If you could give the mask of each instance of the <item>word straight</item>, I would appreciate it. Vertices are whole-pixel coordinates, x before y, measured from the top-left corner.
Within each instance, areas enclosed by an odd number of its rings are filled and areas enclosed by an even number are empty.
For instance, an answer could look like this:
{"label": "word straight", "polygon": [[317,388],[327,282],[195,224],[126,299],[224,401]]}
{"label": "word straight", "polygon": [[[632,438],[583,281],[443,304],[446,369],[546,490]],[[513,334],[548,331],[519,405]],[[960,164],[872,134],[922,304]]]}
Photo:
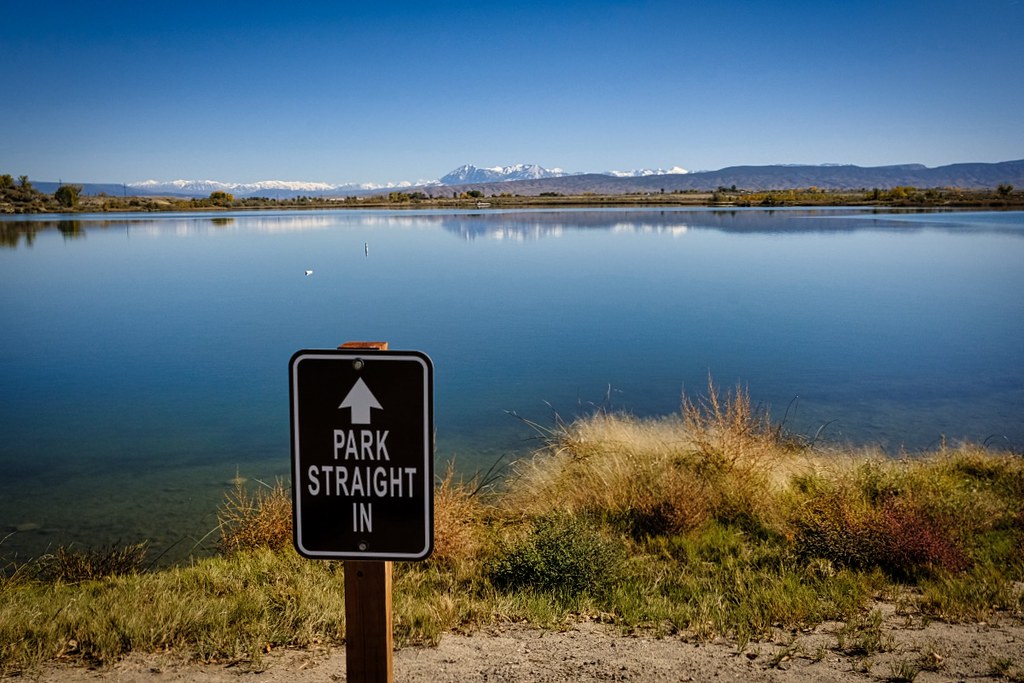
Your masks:
{"label": "word straight", "polygon": [[362,466],[349,468],[342,466],[312,465],[307,468],[307,489],[310,496],[319,496],[397,498],[411,498],[415,495],[414,484],[417,468],[413,467],[404,467]]}

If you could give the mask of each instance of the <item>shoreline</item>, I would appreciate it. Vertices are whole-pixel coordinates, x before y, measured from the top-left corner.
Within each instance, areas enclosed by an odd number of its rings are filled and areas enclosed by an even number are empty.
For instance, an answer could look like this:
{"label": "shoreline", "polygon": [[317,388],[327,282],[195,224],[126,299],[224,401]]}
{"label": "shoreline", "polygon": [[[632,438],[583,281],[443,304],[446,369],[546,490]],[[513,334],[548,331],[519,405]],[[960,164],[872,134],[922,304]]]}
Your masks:
{"label": "shoreline", "polygon": [[247,198],[242,199],[192,198],[169,196],[129,196],[121,197],[81,195],[73,206],[60,205],[50,196],[39,193],[32,201],[18,204],[0,199],[0,215],[17,215],[105,213],[221,213],[229,211],[385,209],[394,210],[494,210],[547,208],[639,208],[700,207],[725,209],[738,208],[824,207],[847,208],[1018,210],[1024,208],[1024,192],[1017,191],[1004,194],[994,190],[892,188],[888,190],[832,191],[794,188],[759,191],[700,191],[599,195],[593,194],[507,195],[442,197],[422,197],[400,193],[385,195],[337,197],[299,197],[291,199]]}

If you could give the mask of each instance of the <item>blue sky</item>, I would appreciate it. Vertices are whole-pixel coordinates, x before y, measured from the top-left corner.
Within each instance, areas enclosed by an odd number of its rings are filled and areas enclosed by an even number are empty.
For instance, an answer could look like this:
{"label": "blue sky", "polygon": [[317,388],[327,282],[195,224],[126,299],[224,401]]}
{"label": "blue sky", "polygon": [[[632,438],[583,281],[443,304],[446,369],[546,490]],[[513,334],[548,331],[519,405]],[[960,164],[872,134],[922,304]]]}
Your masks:
{"label": "blue sky", "polygon": [[465,162],[484,167],[528,162],[578,172],[681,166],[693,170],[771,163],[941,164],[1024,159],[1024,0],[836,2],[434,2],[125,2],[2,2],[0,54],[5,65],[0,103],[0,171],[42,180],[125,182],[184,178],[244,182],[273,179],[338,183],[433,180]]}

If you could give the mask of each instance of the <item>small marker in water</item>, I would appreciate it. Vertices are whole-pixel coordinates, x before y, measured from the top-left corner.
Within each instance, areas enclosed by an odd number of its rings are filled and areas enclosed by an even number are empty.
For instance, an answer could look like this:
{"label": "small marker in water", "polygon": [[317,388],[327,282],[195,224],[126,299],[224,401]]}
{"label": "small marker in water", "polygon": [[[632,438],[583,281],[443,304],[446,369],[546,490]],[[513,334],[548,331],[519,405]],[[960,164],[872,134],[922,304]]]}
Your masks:
{"label": "small marker in water", "polygon": [[310,276],[313,274],[313,270],[309,269],[308,269],[304,271],[306,276]]}
{"label": "small marker in water", "polygon": [[364,242],[364,256],[368,256],[368,242]]}

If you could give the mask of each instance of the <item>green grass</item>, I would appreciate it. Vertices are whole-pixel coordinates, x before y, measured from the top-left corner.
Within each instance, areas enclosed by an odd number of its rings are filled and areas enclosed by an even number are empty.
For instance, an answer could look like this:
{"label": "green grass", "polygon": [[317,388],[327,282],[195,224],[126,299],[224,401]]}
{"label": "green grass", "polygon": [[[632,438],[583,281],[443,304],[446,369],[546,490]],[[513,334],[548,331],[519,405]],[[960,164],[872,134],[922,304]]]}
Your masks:
{"label": "green grass", "polygon": [[338,567],[300,561],[296,554],[260,550],[224,558],[209,558],[190,566],[153,573],[137,573],[75,583],[16,580],[6,584],[0,592],[0,657],[5,673],[60,656],[75,656],[97,664],[111,663],[133,649],[149,652],[179,648],[202,660],[252,659],[269,647],[286,646],[305,647],[325,639],[336,640],[344,636],[343,601]]}
{"label": "green grass", "polygon": [[[396,564],[393,591],[396,642],[435,644],[443,634],[495,623],[520,622],[561,629],[582,618],[597,619],[629,632],[679,633],[702,640],[723,635],[742,645],[780,628],[795,630],[833,619],[844,623],[835,648],[866,660],[890,648],[874,600],[887,597],[929,618],[960,622],[1024,615],[1024,537],[1024,461],[1020,454],[990,452],[977,446],[949,447],[913,459],[823,448],[788,433],[752,405],[742,387],[723,394],[710,383],[705,397],[685,401],[679,414],[656,420],[601,413],[546,431],[547,445],[518,466],[505,487],[496,492],[446,473],[435,494],[436,553],[424,563]],[[287,486],[280,483],[250,492],[241,486],[227,493],[221,512],[219,555],[157,572],[144,571],[144,545],[94,551],[66,549],[0,574],[0,673],[25,672],[50,659],[67,658],[107,665],[133,651],[175,651],[203,661],[258,662],[265,652],[284,647],[341,646],[345,637],[342,563],[301,560],[290,546],[290,502]],[[893,664],[890,680],[913,680],[922,664],[910,661]],[[1019,663],[993,663],[993,667],[1018,675]]]}

